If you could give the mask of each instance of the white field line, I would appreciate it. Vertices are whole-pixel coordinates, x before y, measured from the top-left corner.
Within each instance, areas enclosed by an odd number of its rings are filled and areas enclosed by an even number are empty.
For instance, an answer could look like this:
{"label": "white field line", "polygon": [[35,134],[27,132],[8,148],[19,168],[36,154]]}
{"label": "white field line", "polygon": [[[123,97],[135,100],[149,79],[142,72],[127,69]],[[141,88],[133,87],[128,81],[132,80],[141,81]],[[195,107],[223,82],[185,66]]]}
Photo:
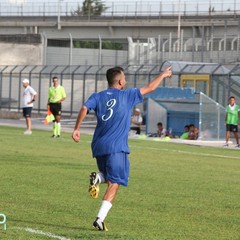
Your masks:
{"label": "white field line", "polygon": [[[212,157],[232,159],[240,159],[240,157],[221,155],[214,154],[202,153],[197,153],[185,151],[180,150],[168,149],[159,148],[147,147],[146,149],[158,151],[163,151],[179,153],[187,154],[191,155],[204,156],[208,157],[210,156]],[[131,145],[131,147],[137,148],[141,148],[143,147],[139,147],[135,145]]]}
{"label": "white field line", "polygon": [[70,239],[62,236],[58,236],[53,234],[49,232],[43,232],[43,231],[30,228],[18,227],[14,227],[15,229],[24,230],[24,231],[40,235],[42,235],[56,239],[63,240],[72,240]]}

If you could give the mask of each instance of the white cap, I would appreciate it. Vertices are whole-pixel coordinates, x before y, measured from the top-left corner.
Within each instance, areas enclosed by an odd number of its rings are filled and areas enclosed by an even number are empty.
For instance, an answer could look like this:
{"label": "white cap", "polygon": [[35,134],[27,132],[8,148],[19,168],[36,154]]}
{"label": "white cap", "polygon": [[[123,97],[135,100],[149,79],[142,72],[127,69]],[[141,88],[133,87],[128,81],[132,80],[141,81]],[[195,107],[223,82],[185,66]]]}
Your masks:
{"label": "white cap", "polygon": [[135,108],[135,111],[140,113],[141,112],[139,108]]}
{"label": "white cap", "polygon": [[29,80],[27,79],[25,79],[21,82],[24,83],[29,83]]}

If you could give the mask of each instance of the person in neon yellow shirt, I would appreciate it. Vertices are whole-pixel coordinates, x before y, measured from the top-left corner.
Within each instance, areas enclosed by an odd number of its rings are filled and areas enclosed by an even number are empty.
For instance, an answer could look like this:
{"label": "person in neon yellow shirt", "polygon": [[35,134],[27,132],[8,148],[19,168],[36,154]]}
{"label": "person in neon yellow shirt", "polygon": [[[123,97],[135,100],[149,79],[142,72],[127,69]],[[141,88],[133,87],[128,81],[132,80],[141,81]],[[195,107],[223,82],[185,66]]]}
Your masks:
{"label": "person in neon yellow shirt", "polygon": [[232,95],[229,99],[229,104],[226,108],[226,116],[225,120],[226,130],[226,144],[223,146],[227,147],[229,146],[228,142],[230,137],[230,132],[233,132],[237,143],[236,147],[240,147],[239,143],[238,130],[238,117],[239,107],[235,102],[235,97],[233,96]]}
{"label": "person in neon yellow shirt", "polygon": [[66,99],[66,95],[65,90],[63,86],[59,85],[59,81],[57,77],[53,77],[52,79],[53,83],[53,86],[49,88],[48,93],[48,104],[47,102],[48,107],[54,116],[55,119],[53,121],[53,134],[52,136],[53,138],[60,137],[61,133],[61,124],[60,122],[62,110],[62,102]]}
{"label": "person in neon yellow shirt", "polygon": [[184,129],[184,133],[180,136],[180,139],[188,139],[189,133],[189,125],[185,125]]}

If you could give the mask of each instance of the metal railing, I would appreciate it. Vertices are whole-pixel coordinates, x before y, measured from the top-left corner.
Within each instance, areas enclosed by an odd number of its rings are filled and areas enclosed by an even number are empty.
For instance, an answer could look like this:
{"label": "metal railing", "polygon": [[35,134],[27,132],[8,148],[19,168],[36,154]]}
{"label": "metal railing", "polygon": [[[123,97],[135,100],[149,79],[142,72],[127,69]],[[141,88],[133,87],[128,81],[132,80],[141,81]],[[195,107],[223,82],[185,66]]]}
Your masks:
{"label": "metal railing", "polygon": [[[61,85],[63,85],[67,93],[67,97],[63,104],[63,113],[70,115],[77,113],[82,105],[93,92],[98,92],[107,88],[107,83],[105,75],[108,68],[113,67],[104,65],[100,66],[92,65],[87,66],[79,65],[71,66],[67,65],[61,66],[48,66],[27,65],[25,66],[0,66],[0,109],[7,109],[10,111],[21,111],[22,105],[22,96],[23,92],[22,81],[24,78],[28,78],[32,87],[38,92],[38,97],[33,110],[40,113],[46,111],[46,105],[48,97],[48,89],[52,84],[51,80],[54,75],[59,77]],[[230,95],[236,96],[236,100],[240,101],[240,64],[229,65],[201,63],[179,62],[169,62],[165,61],[161,66],[157,65],[124,65],[127,82],[127,87],[141,87],[147,84],[167,66],[172,65],[173,69],[173,78],[164,80],[161,86],[166,87],[180,87],[180,76],[183,74],[208,74],[211,76],[210,93],[210,97],[224,106],[227,104],[227,100]]]}
{"label": "metal railing", "polygon": [[[213,15],[217,14],[219,15],[228,13],[231,15],[239,13],[240,9],[240,2],[236,0],[230,0],[226,1],[220,0],[194,1],[186,0],[184,1],[174,0],[167,2],[152,0],[154,1],[144,1],[140,0],[136,1],[123,1],[116,2],[114,1],[103,1],[103,2],[107,8],[102,14],[102,16],[122,17],[133,16],[158,16],[167,15],[171,16],[186,15]],[[7,2],[0,2],[0,16],[67,16],[71,16],[73,11],[82,6],[83,1],[71,0],[73,1],[61,0],[56,1],[45,1],[41,2],[29,1],[23,1],[19,4]],[[90,17],[91,13],[87,15]]]}

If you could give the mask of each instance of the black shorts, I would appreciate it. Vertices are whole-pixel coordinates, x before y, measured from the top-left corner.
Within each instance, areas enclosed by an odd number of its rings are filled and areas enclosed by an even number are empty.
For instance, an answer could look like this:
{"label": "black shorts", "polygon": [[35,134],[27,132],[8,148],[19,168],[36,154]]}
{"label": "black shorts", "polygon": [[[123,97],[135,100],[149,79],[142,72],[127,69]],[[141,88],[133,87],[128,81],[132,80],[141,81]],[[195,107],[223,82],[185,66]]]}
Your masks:
{"label": "black shorts", "polygon": [[23,117],[27,118],[25,117],[31,117],[32,107],[27,107],[23,108]]}
{"label": "black shorts", "polygon": [[139,135],[141,132],[141,128],[139,127],[134,127],[134,126],[130,128],[132,130],[137,132],[135,133]]}
{"label": "black shorts", "polygon": [[50,109],[50,110],[54,116],[55,116],[59,115],[60,117],[61,113],[61,103],[49,103]]}
{"label": "black shorts", "polygon": [[226,131],[234,132],[238,132],[238,125],[228,124],[226,126]]}

